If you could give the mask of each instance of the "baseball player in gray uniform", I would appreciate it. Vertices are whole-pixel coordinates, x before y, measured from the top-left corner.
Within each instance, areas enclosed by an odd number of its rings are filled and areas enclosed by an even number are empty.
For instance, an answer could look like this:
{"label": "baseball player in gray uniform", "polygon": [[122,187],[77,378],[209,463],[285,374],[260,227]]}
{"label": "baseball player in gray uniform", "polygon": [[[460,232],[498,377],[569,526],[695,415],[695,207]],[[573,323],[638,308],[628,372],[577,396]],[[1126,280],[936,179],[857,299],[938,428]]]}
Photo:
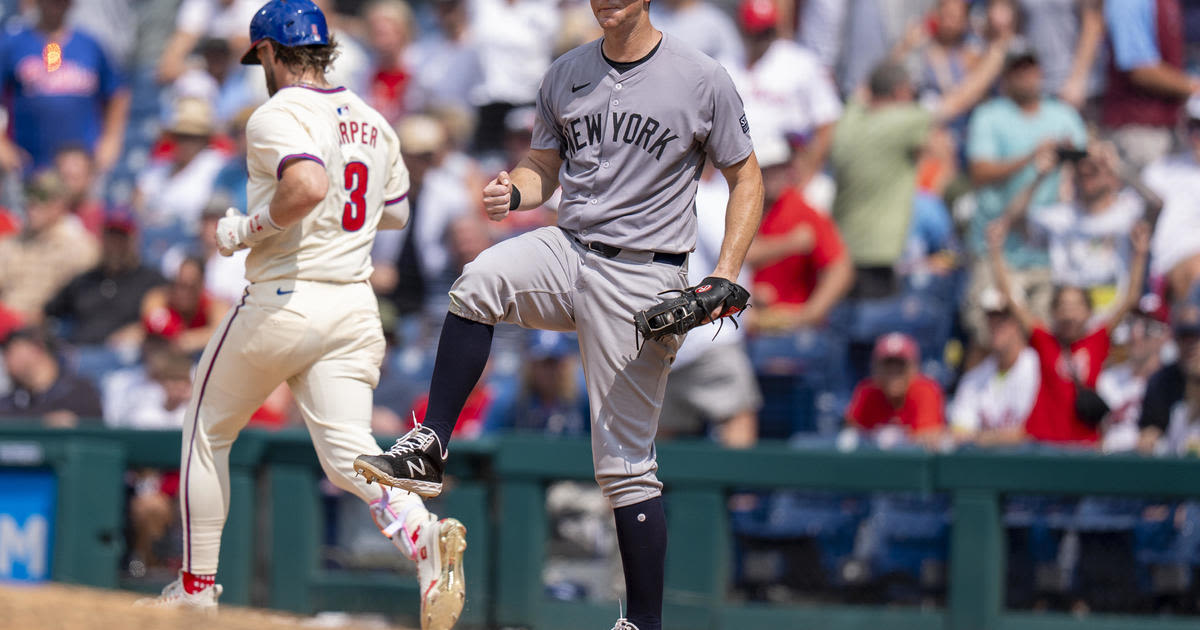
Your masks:
{"label": "baseball player in gray uniform", "polygon": [[441,335],[425,420],[384,454],[359,456],[353,466],[369,480],[433,497],[441,491],[448,442],[464,402],[481,375],[488,358],[494,325],[499,322],[555,331],[577,331],[591,405],[593,459],[596,479],[614,509],[628,600],[627,616],[616,623],[619,629],[660,630],[666,531],[653,442],[669,369],[682,335],[649,338],[639,350],[633,314],[660,301],[659,292],[687,287],[687,255],[696,242],[695,190],[706,159],[721,170],[730,187],[724,238],[712,277],[718,284],[736,279],[761,217],[763,187],[740,98],[724,68],[704,54],[652,27],[645,0],[590,0],[604,37],[563,54],[550,68],[540,87],[532,149],[511,173],[501,172],[483,190],[484,205],[492,220],[502,220],[510,211],[537,208],[561,185],[562,195],[557,226],[538,229],[494,245],[468,264],[450,291],[451,304]]}

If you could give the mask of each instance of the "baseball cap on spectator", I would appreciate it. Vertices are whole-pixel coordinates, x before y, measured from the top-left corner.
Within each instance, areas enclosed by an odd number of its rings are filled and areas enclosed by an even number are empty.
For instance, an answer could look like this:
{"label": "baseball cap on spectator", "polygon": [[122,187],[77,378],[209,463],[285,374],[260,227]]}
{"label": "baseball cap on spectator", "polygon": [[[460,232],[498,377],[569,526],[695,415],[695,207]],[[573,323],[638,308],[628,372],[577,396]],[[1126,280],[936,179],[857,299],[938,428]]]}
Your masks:
{"label": "baseball cap on spectator", "polygon": [[1004,64],[1004,74],[1017,69],[1039,64],[1038,58],[1033,48],[1028,46],[1014,48],[1007,53]]}
{"label": "baseball cap on spectator", "polygon": [[434,118],[424,115],[407,116],[398,124],[396,128],[401,148],[403,153],[413,155],[435,153],[444,147],[446,142],[446,132],[440,123]]}
{"label": "baseball cap on spectator", "polygon": [[738,11],[739,23],[746,32],[753,35],[764,33],[776,27],[779,19],[778,10],[773,0],[742,0]]}
{"label": "baseball cap on spectator", "polygon": [[106,232],[113,232],[128,235],[136,234],[137,228],[137,222],[132,212],[125,208],[117,208],[105,215],[102,229]]}
{"label": "baseball cap on spectator", "polygon": [[772,134],[756,139],[754,149],[760,168],[768,168],[785,164],[791,159],[791,146],[784,137]]}
{"label": "baseball cap on spectator", "polygon": [[872,354],[872,361],[880,361],[888,359],[899,359],[911,363],[916,363],[919,358],[919,352],[916,343],[911,336],[903,333],[893,332],[880,337],[876,342]]}
{"label": "baseball cap on spectator", "polygon": [[[981,292],[979,300],[980,305],[984,313],[1005,313],[1011,310],[1009,305],[1003,294],[995,286],[989,286]],[[1014,287],[1011,291],[1013,302],[1019,306],[1024,304],[1024,299],[1020,289]]]}
{"label": "baseball cap on spectator", "polygon": [[1165,307],[1162,297],[1155,293],[1147,293],[1140,298],[1132,313],[1136,315],[1164,323],[1168,322],[1168,311]]}
{"label": "baseball cap on spectator", "polygon": [[62,199],[68,195],[68,191],[60,176],[54,171],[48,170],[37,174],[30,181],[26,187],[26,196],[29,200],[37,202],[44,202]]}
{"label": "baseball cap on spectator", "polygon": [[510,133],[532,133],[537,115],[535,108],[531,106],[513,108],[505,115],[504,122],[506,131]]}
{"label": "baseball cap on spectator", "polygon": [[184,136],[211,136],[215,131],[214,115],[212,106],[206,99],[192,98],[181,98],[175,104],[170,123],[167,131],[172,134]]}

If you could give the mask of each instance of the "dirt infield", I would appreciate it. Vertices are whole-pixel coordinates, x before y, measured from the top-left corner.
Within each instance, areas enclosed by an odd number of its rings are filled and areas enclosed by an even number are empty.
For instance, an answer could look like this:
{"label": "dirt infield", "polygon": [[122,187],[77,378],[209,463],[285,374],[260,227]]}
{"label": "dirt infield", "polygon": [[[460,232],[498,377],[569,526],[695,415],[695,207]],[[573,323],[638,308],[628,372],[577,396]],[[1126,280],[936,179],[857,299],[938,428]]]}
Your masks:
{"label": "dirt infield", "polygon": [[170,610],[136,608],[131,605],[140,595],[131,593],[52,584],[30,586],[0,585],[0,630],[279,630],[360,628],[374,630],[406,630],[399,627],[352,621],[340,623],[330,618],[302,618],[281,613],[222,605],[219,615],[214,616]]}

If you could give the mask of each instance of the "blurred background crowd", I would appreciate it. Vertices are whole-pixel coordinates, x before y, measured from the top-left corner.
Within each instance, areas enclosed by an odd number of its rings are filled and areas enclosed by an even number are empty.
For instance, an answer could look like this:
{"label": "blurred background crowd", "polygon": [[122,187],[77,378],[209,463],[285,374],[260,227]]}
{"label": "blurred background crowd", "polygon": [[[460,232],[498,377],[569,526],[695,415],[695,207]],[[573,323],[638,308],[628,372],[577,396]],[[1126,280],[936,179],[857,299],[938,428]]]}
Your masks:
{"label": "blurred background crowd", "polygon": [[[767,438],[835,448],[1036,448],[1190,456],[1200,449],[1200,1],[1180,0],[652,0],[652,22],[722,62],[740,91],[766,184],[765,218],[741,279],[754,298],[740,325],[693,331],[675,361],[659,431],[662,438],[700,437],[737,449]],[[228,206],[246,209],[244,124],[266,95],[260,68],[237,65],[258,0],[0,0],[0,87],[7,133],[0,140],[0,339],[0,418],[37,419],[51,427],[179,428],[190,393],[193,362],[226,311],[242,297],[244,255],[217,256],[214,225]],[[411,175],[413,218],[408,230],[378,235],[372,276],[389,345],[373,421],[377,434],[399,434],[421,415],[448,287],[463,265],[492,243],[555,221],[554,202],[495,224],[483,216],[478,190],[499,169],[512,167],[530,145],[539,80],[555,56],[600,35],[583,0],[318,0],[342,46],[329,82],[353,89],[396,125]],[[590,426],[575,341],[570,335],[500,327],[488,374],[467,405],[457,431],[463,437],[518,431],[583,436]],[[701,233],[689,267],[697,280],[713,269],[728,192],[722,179],[705,172],[696,201]],[[748,532],[773,509],[846,516],[857,512],[835,499],[791,496],[741,512]],[[1132,512],[1178,532],[1198,530],[1195,505],[1115,506],[1070,508]],[[282,387],[255,413],[251,426],[282,427],[298,423],[289,393]],[[898,500],[860,514],[924,514],[943,536],[946,506],[933,500],[913,506]],[[147,531],[160,531],[170,512],[159,494],[138,507]],[[1048,566],[1070,565],[1056,542]]]}

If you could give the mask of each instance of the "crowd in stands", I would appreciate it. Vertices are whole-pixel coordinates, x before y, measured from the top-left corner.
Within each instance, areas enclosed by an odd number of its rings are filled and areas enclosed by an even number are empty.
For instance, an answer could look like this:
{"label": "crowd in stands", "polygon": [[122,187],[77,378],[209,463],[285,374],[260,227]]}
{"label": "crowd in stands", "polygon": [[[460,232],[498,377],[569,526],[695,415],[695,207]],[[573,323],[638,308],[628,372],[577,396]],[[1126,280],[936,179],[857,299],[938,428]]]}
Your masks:
{"label": "crowd in stands", "polygon": [[[1070,448],[1185,455],[1200,450],[1197,344],[1200,322],[1200,7],[1177,0],[655,0],[653,23],[721,61],[739,89],[764,176],[766,215],[741,277],[754,298],[740,326],[693,332],[676,361],[660,426],[661,437],[706,437],[735,448],[766,439],[826,438],[840,445],[865,443],[943,450],[1040,442]],[[51,426],[178,427],[188,400],[190,366],[228,309],[242,299],[244,254],[218,256],[212,232],[227,206],[246,210],[245,124],[266,95],[260,69],[237,64],[258,0],[5,0],[0,3],[0,81],[7,132],[0,136],[0,339],[0,418],[40,419]],[[500,223],[486,221],[477,192],[490,173],[512,166],[530,145],[539,80],[554,57],[599,35],[586,3],[572,0],[318,0],[341,47],[330,78],[364,96],[397,127],[412,183],[410,228],[377,238],[373,277],[389,345],[374,421],[380,433],[402,432],[421,411],[447,288],[464,264],[494,242],[555,221],[555,202]],[[587,402],[571,335],[498,331],[497,351],[458,428],[466,437],[501,431],[586,434]],[[727,189],[705,171],[696,201],[701,233],[689,268],[697,280],[710,270],[720,248]],[[251,422],[277,428],[296,421],[289,394],[281,387]]]}

